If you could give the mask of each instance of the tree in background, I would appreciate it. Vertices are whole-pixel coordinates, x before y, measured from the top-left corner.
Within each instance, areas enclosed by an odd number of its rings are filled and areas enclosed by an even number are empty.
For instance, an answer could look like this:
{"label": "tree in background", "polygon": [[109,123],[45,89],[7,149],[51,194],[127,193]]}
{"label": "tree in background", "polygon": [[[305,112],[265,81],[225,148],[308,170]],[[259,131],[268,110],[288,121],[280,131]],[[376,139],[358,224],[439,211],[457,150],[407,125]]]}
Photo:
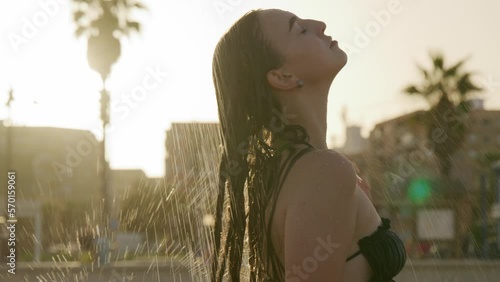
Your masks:
{"label": "tree in background", "polygon": [[472,73],[462,69],[467,59],[463,59],[456,63],[450,67],[446,67],[444,58],[442,54],[438,52],[431,52],[430,55],[432,62],[432,69],[428,70],[418,65],[419,70],[423,77],[421,82],[417,84],[411,84],[405,87],[403,91],[409,95],[417,95],[426,99],[430,106],[429,114],[425,119],[425,124],[428,129],[428,139],[434,141],[435,150],[434,152],[440,165],[441,173],[444,177],[448,176],[452,167],[451,157],[461,146],[465,136],[466,129],[470,107],[469,100],[474,93],[483,89],[471,81]]}
{"label": "tree in background", "polygon": [[454,199],[456,217],[463,219],[457,222],[456,237],[454,251],[455,257],[463,257],[461,246],[466,237],[472,223],[472,208],[465,210],[458,207],[470,207],[475,200],[468,197],[450,177],[450,172],[453,164],[452,157],[462,146],[470,119],[469,114],[471,106],[470,97],[483,89],[472,81],[473,73],[466,71],[463,67],[468,59],[463,59],[450,66],[446,66],[444,56],[439,52],[430,52],[432,64],[431,69],[426,69],[417,64],[423,79],[415,84],[407,85],[403,90],[405,94],[413,96],[417,95],[426,99],[430,106],[430,110],[425,115],[422,120],[423,124],[427,128],[428,140],[432,140],[434,148],[434,154],[439,164],[442,181],[441,191]]}
{"label": "tree in background", "polygon": [[75,33],[77,37],[87,37],[87,58],[90,67],[100,75],[102,82],[103,88],[101,92],[101,116],[103,131],[103,138],[100,145],[99,162],[99,173],[101,181],[101,192],[103,201],[102,210],[102,225],[107,226],[110,214],[109,191],[109,167],[105,152],[105,130],[110,121],[109,113],[110,99],[108,91],[105,88],[105,82],[111,72],[111,67],[117,61],[121,54],[121,49],[120,38],[127,36],[133,31],[140,32],[141,27],[140,23],[131,19],[131,13],[135,10],[141,10],[146,9],[140,2],[133,0],[73,0],[75,7],[73,14],[73,19],[77,26]]}
{"label": "tree in background", "polygon": [[184,256],[189,253],[193,253],[200,248],[200,242],[206,231],[202,229],[202,220],[203,212],[198,201],[201,199],[193,194],[186,193],[190,187],[197,185],[193,182],[174,183],[170,181],[162,181],[154,184],[142,182],[131,188],[131,191],[125,196],[119,218],[123,231],[141,233],[145,234],[150,245],[157,245],[159,248],[158,252],[164,255],[173,256]]}
{"label": "tree in background", "polygon": [[134,10],[142,10],[146,7],[139,2],[134,0],[73,0],[75,7],[73,18],[77,26],[75,33],[76,37],[85,37],[88,39],[87,44],[87,57],[90,67],[101,75],[103,82],[111,72],[111,67],[117,61],[121,54],[121,49],[120,38],[131,35],[131,32],[141,32],[141,26],[139,22],[132,20],[131,15]]}

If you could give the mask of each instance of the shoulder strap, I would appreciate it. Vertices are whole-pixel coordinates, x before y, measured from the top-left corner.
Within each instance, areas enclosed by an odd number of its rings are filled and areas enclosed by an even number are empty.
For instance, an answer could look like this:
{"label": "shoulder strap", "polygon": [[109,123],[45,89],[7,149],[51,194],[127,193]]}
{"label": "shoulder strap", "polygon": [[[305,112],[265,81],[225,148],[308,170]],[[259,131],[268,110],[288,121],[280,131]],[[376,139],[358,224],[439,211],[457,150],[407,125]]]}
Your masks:
{"label": "shoulder strap", "polygon": [[362,253],[361,250],[359,250],[352,255],[347,258],[346,261],[347,262],[357,256],[361,254]]}
{"label": "shoulder strap", "polygon": [[283,167],[278,174],[278,194],[281,189],[282,184],[283,185],[286,178],[294,163],[303,155],[313,150],[313,147],[307,147],[300,149],[296,149],[290,146],[290,154],[285,161]]}
{"label": "shoulder strap", "polygon": [[275,211],[277,198],[280,192],[282,186],[290,170],[293,165],[300,157],[308,152],[315,150],[312,146],[307,143],[305,143],[309,146],[299,150],[297,150],[289,145],[290,150],[290,154],[287,158],[284,166],[277,175],[278,180],[273,183],[277,183],[276,191],[274,191],[273,196],[274,199],[271,201],[272,207],[268,224],[267,230],[269,231],[271,230],[271,226]]}
{"label": "shoulder strap", "polygon": [[268,258],[271,258],[271,262],[274,268],[280,272],[284,273],[284,267],[278,259],[277,255],[276,250],[272,241],[271,234],[271,227],[273,219],[276,206],[277,198],[280,192],[282,186],[286,177],[294,163],[303,155],[308,152],[309,152],[315,149],[308,143],[302,143],[307,145],[307,147],[302,149],[298,150],[289,145],[283,146],[287,148],[280,148],[280,152],[284,149],[289,149],[290,154],[287,158],[283,167],[277,175],[277,181],[267,182],[272,185],[277,184],[274,193],[271,193],[272,197],[270,200],[272,207],[267,228],[267,247]]}

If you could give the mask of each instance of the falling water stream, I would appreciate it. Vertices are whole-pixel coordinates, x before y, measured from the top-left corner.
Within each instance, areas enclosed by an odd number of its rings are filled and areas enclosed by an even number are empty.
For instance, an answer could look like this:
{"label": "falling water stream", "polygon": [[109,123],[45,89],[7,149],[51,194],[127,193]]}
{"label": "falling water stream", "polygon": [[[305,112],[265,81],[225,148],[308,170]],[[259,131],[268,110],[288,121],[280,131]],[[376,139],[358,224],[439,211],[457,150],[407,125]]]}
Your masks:
{"label": "falling water stream", "polygon": [[[43,212],[49,218],[43,218],[44,222],[58,221],[62,223],[43,230],[45,241],[59,243],[51,245],[54,255],[50,258],[42,256],[42,262],[30,261],[35,256],[34,252],[37,241],[35,221],[19,217],[17,236],[31,240],[29,244],[20,245],[18,252],[19,266],[15,275],[8,274],[3,265],[0,271],[0,281],[111,281],[208,281],[210,270],[211,230],[213,226],[218,187],[218,171],[220,156],[220,141],[216,127],[194,125],[190,130],[173,132],[170,140],[169,155],[170,171],[168,176],[152,181],[144,179],[121,195],[121,199],[114,196],[113,201],[121,203],[115,217],[117,222],[115,228],[107,233],[111,240],[109,263],[102,264],[98,254],[85,251],[86,235],[96,242],[103,230],[98,223],[99,214],[97,206],[91,207],[81,214],[75,212],[76,206],[63,207],[63,203],[51,202]],[[458,275],[444,271],[434,260],[424,273],[423,268],[410,258],[407,263],[406,271],[408,279],[399,281],[416,281],[417,277],[428,277],[430,281],[461,281]],[[430,205],[420,216],[415,224],[424,224],[427,231],[446,235],[452,225],[447,226],[452,218],[450,213]],[[398,201],[397,195],[405,194],[395,175],[399,173],[396,166],[386,173],[387,189],[379,193],[392,205]],[[472,263],[463,268],[477,281],[490,281],[494,265]],[[394,218],[394,224],[402,226],[402,230],[397,230],[404,240],[411,239],[411,226],[405,225],[405,219],[411,216],[411,210],[401,209]],[[427,191],[426,179],[419,179],[410,188],[409,195],[417,200],[424,200],[433,191]],[[141,235],[141,242],[124,249],[117,246],[117,237],[120,232],[127,232],[128,236]],[[429,239],[427,246],[422,245],[430,258],[446,258],[446,250],[438,250],[439,240]],[[242,281],[249,281],[248,251],[245,247],[242,274]],[[466,256],[476,257],[475,251],[480,244],[474,240],[469,243]],[[49,198],[57,191],[54,186],[47,185],[41,193]],[[476,208],[482,204],[473,199],[467,203]],[[381,216],[387,216],[391,211],[382,209]],[[462,219],[468,214],[464,205]],[[50,247],[45,245],[41,248],[46,253]],[[459,268],[459,261],[449,262]],[[36,209],[33,201],[31,208]],[[74,218],[68,216],[74,212]]]}

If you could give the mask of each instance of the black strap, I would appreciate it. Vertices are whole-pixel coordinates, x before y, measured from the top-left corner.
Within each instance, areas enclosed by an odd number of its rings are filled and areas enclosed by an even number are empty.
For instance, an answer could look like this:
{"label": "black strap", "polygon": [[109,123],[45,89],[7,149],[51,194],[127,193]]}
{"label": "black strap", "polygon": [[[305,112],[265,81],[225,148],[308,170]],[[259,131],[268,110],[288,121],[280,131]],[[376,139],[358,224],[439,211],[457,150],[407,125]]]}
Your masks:
{"label": "black strap", "polygon": [[[284,181],[294,163],[303,155],[308,152],[309,152],[315,149],[312,146],[307,143],[301,143],[309,146],[307,147],[302,149],[297,152],[296,151],[292,151],[285,162],[284,171],[285,169],[284,175],[282,169],[280,173],[279,172],[278,178],[279,176],[278,192],[278,194],[281,189],[281,187],[284,183]],[[277,151],[281,153],[283,150],[292,148],[291,147],[291,146],[287,144]],[[292,154],[297,153],[294,155]]]}
{"label": "black strap", "polygon": [[[297,152],[296,151],[292,151],[285,162],[286,166],[285,172],[282,177],[283,170],[279,171],[277,183],[278,183],[277,188],[274,195],[274,201],[272,201],[272,208],[269,220],[267,229],[268,233],[267,240],[270,247],[274,248],[271,238],[271,234],[270,232],[273,219],[276,206],[277,198],[280,192],[282,186],[286,177],[292,166],[300,157],[306,153],[314,150],[314,148],[307,142],[302,144],[306,144],[309,147],[304,148]],[[285,146],[292,149],[290,145],[288,144]],[[279,157],[276,161],[280,161]],[[292,154],[297,153],[294,155]]]}
{"label": "black strap", "polygon": [[360,254],[361,254],[361,250],[358,250],[357,252],[347,258],[346,262],[352,259]]}

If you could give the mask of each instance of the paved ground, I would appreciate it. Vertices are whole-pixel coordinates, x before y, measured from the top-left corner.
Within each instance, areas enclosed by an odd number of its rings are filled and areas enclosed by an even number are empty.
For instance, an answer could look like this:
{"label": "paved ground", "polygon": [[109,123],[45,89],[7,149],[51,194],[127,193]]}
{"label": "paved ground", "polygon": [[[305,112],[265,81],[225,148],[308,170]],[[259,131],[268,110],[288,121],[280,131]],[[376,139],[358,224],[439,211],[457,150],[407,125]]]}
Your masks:
{"label": "paved ground", "polygon": [[397,282],[418,282],[422,281],[429,282],[500,282],[500,260],[480,261],[482,260],[408,260],[403,271],[398,276],[393,279]]}
{"label": "paved ground", "polygon": [[[86,266],[73,262],[54,264],[55,263],[33,264],[17,264],[16,275],[8,275],[5,266],[0,267],[0,281],[25,282],[55,281],[60,282],[98,282],[102,281],[111,282],[140,282],[209,281],[204,277],[192,277],[187,268],[177,261],[152,262],[148,261],[127,261],[108,265],[104,267]],[[404,270],[394,280],[398,282],[495,282],[500,281],[500,260],[493,261],[461,260],[449,260],[445,261],[439,260],[408,260]]]}
{"label": "paved ground", "polygon": [[139,270],[123,269],[118,268],[114,269],[107,268],[93,271],[72,269],[68,271],[55,270],[49,271],[43,271],[39,269],[36,269],[28,271],[23,270],[18,272],[14,275],[0,275],[0,281],[8,281],[15,282],[34,281],[38,282],[43,281],[49,281],[66,282],[73,281],[98,282],[102,281],[117,282],[137,282],[141,281],[154,282],[194,281],[186,271],[180,271],[174,274],[171,270],[163,268],[147,271],[144,269]]}
{"label": "paved ground", "polygon": [[16,273],[13,275],[7,272],[8,268],[2,265],[0,269],[0,281],[25,282],[29,282],[34,281],[38,282],[43,281],[72,282],[98,282],[102,281],[115,282],[140,282],[138,281],[157,282],[196,281],[191,276],[186,267],[177,261],[170,260],[161,262],[141,261],[126,261],[114,263],[100,267],[96,265],[84,265],[78,262],[67,262],[55,264],[51,262],[37,263],[19,263],[16,267]]}

